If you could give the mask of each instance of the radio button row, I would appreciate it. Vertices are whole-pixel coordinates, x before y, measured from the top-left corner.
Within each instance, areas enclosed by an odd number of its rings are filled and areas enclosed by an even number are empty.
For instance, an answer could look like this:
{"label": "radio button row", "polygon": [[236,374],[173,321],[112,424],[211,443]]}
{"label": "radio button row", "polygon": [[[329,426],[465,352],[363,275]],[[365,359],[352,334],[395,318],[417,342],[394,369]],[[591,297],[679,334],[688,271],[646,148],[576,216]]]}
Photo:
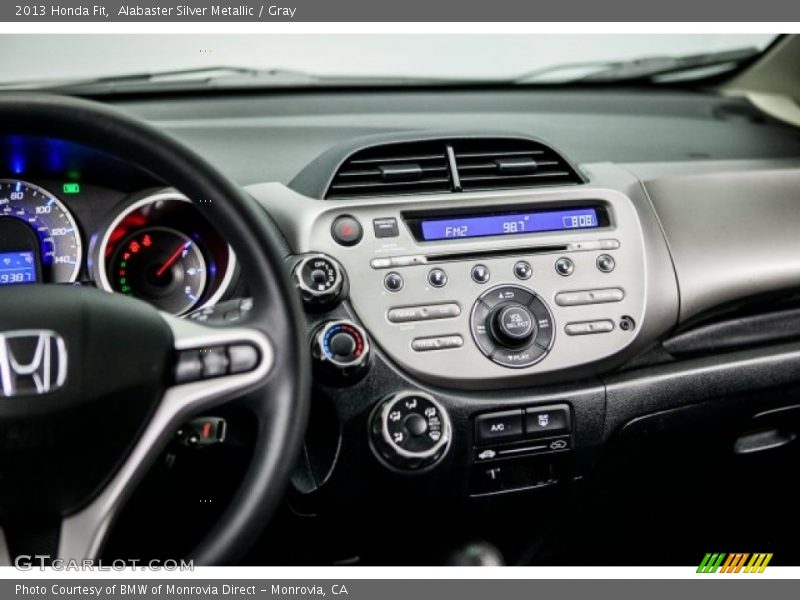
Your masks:
{"label": "radio button row", "polygon": [[569,258],[565,257],[558,258],[555,263],[555,269],[558,274],[565,277],[572,275],[574,271],[574,265],[573,261]]}
{"label": "radio button row", "polygon": [[445,286],[447,282],[447,276],[444,270],[438,268],[431,270],[428,274],[428,282],[431,286],[436,288],[440,288]]}
{"label": "radio button row", "polygon": [[597,269],[604,273],[609,273],[613,271],[616,266],[615,259],[611,256],[607,254],[601,254],[596,260]]}
{"label": "radio button row", "polygon": [[555,295],[555,302],[560,306],[575,306],[606,303],[618,302],[624,299],[625,295],[623,290],[619,288],[609,288],[605,289],[600,289],[579,291],[561,292]]}
{"label": "radio button row", "polygon": [[404,285],[404,281],[401,275],[395,272],[390,272],[392,273],[388,273],[384,279],[384,285],[387,290],[391,292],[397,292],[401,290]]}
{"label": "radio button row", "polygon": [[526,261],[518,261],[514,266],[513,270],[516,277],[521,280],[526,280],[530,278],[533,272],[531,265]]}
{"label": "radio button row", "polygon": [[444,336],[421,338],[415,338],[412,342],[411,346],[414,351],[421,352],[459,348],[463,346],[463,338],[459,335]]}
{"label": "radio button row", "polygon": [[418,321],[423,321],[456,317],[460,315],[461,309],[457,303],[445,303],[437,304],[391,308],[387,314],[388,320],[393,323],[402,323]]}
{"label": "radio button row", "polygon": [[474,266],[471,270],[471,277],[476,283],[483,284],[487,283],[490,279],[490,270],[484,265],[480,264]]}
{"label": "radio button row", "polygon": [[601,333],[607,333],[613,331],[614,327],[614,323],[610,320],[598,320],[596,321],[590,321],[569,323],[565,325],[565,333],[571,336],[592,334]]}

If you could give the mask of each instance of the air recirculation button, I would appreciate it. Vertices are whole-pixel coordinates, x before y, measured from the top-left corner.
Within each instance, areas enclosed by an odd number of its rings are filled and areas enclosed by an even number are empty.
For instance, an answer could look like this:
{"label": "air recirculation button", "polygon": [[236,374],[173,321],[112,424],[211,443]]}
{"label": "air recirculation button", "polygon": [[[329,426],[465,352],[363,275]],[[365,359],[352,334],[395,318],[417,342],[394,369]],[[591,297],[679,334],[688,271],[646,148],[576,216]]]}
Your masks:
{"label": "air recirculation button", "polygon": [[489,290],[480,296],[473,307],[471,317],[471,328],[474,339],[481,352],[497,364],[513,368],[523,368],[534,364],[545,357],[552,345],[554,328],[553,319],[549,309],[539,296],[526,288],[519,286],[499,286]]}

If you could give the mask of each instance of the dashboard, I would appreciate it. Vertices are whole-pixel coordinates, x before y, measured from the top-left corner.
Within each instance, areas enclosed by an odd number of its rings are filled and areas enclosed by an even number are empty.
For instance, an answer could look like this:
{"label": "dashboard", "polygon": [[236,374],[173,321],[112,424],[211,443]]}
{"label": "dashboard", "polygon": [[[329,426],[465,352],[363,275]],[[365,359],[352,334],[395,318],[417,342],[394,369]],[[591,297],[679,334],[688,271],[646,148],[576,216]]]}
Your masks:
{"label": "dashboard", "polygon": [[[595,94],[542,91],[345,92],[121,100],[118,105],[182,140],[240,183],[284,236],[287,279],[303,299],[310,356],[314,365],[314,401],[306,448],[286,499],[294,514],[358,526],[365,514],[380,516],[387,505],[397,508],[397,523],[412,526],[413,516],[400,514],[407,504],[427,506],[448,533],[456,536],[473,507],[488,505],[501,514],[510,496],[549,511],[594,473],[610,443],[630,433],[650,443],[674,414],[683,427],[712,415],[714,437],[704,430],[670,442],[666,451],[684,469],[666,484],[690,472],[698,453],[724,446],[726,458],[739,436],[775,423],[766,413],[792,404],[800,330],[797,191],[800,187],[800,137],[793,127],[770,120],[745,101],[689,92],[600,91]],[[79,284],[137,297],[175,315],[207,322],[248,311],[246,280],[235,259],[236,240],[225,240],[187,199],[134,167],[50,140],[6,140],[0,146],[0,264],[0,285]],[[659,476],[643,454],[641,463],[619,469],[634,479]],[[237,418],[225,413],[227,437],[236,443]],[[220,490],[203,488],[198,497],[214,497]],[[678,451],[692,447],[691,457],[681,462]],[[189,448],[190,427],[179,442]]]}

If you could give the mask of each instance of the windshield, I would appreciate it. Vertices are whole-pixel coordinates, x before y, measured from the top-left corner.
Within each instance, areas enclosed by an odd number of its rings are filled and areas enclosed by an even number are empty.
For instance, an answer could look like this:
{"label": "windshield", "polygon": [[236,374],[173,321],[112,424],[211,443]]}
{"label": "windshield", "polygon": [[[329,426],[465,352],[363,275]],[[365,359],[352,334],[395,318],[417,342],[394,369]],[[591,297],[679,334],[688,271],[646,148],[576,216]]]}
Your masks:
{"label": "windshield", "polygon": [[776,36],[770,35],[722,34],[598,35],[533,34],[523,35],[408,35],[400,34],[378,35],[190,35],[6,35],[0,35],[0,83],[65,81],[223,67],[269,70],[324,77],[410,78],[435,80],[514,81],[529,83],[572,81],[610,63],[657,57],[667,58],[739,50],[763,51]]}

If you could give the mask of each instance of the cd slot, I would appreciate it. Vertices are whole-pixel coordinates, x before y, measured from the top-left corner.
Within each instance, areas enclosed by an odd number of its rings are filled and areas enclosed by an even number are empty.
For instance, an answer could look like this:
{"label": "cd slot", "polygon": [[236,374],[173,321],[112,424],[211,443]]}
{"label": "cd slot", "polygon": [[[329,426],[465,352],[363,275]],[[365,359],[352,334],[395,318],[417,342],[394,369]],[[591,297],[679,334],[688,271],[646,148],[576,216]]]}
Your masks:
{"label": "cd slot", "polygon": [[428,264],[464,260],[482,259],[503,256],[510,256],[567,252],[568,245],[551,245],[549,246],[539,246],[520,248],[490,250],[455,252],[457,253],[444,253],[427,255],[426,258]]}
{"label": "cd slot", "polygon": [[370,264],[373,269],[385,269],[465,260],[484,259],[496,257],[556,253],[585,251],[612,250],[619,248],[620,244],[617,239],[604,239],[600,240],[570,243],[561,245],[544,245],[472,251],[441,252],[437,253],[375,258],[371,260]]}

